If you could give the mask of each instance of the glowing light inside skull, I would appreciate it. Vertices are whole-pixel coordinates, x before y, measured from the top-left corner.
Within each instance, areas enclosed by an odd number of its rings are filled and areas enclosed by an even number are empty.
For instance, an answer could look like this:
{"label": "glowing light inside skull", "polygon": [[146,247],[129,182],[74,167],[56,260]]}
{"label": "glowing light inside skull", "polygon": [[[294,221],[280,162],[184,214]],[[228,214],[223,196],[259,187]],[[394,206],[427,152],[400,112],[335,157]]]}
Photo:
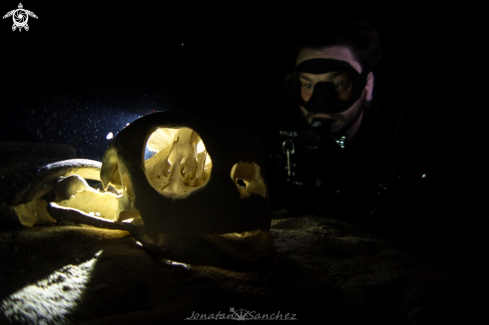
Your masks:
{"label": "glowing light inside skull", "polygon": [[179,129],[160,128],[151,134],[148,140],[146,145],[148,150],[158,152],[162,150],[171,144],[174,140],[177,133]]}
{"label": "glowing light inside skull", "polygon": [[201,139],[197,145],[197,153],[200,153],[205,151],[205,147],[202,140]]}
{"label": "glowing light inside skull", "polygon": [[[159,128],[150,135],[147,141],[145,151],[145,169],[147,178],[150,184],[161,194],[174,197],[184,195],[204,185],[209,179],[212,167],[212,161],[206,149],[203,141],[198,134],[189,128]],[[152,153],[147,156],[147,152]]]}

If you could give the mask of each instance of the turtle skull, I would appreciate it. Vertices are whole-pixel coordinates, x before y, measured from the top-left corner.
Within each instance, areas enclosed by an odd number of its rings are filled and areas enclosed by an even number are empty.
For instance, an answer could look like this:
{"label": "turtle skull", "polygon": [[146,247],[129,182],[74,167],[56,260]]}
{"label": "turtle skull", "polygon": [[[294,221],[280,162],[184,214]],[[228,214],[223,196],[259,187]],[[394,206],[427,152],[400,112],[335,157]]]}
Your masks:
{"label": "turtle skull", "polygon": [[[111,185],[122,190],[115,218],[118,222],[129,219],[136,219],[143,224],[145,238],[166,252],[166,259],[195,264],[221,265],[219,261],[234,260],[248,265],[272,257],[275,251],[269,232],[271,221],[270,205],[263,167],[264,159],[260,142],[254,134],[247,130],[220,120],[174,112],[162,112],[148,115],[136,120],[118,133],[106,151],[102,163],[100,179],[105,190]],[[223,256],[215,257],[208,256],[213,249]]]}

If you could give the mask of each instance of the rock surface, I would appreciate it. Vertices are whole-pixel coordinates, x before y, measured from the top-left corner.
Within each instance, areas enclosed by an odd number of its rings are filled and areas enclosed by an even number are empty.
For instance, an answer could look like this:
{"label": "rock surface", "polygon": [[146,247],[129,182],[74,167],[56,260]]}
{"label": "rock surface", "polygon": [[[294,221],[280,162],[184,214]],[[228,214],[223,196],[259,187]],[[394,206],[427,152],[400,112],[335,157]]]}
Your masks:
{"label": "rock surface", "polygon": [[196,314],[209,316],[213,314],[250,317],[257,314],[294,314],[299,321],[318,320],[325,324],[489,324],[489,304],[485,292],[441,271],[430,264],[396,248],[388,242],[365,233],[360,229],[333,219],[306,216],[301,218],[273,220],[271,232],[279,255],[269,269],[251,273],[235,273],[209,267],[182,266],[159,260],[149,254],[126,231],[101,229],[85,225],[37,226],[30,228],[4,229],[0,231],[0,324],[162,324],[166,321],[181,321]]}

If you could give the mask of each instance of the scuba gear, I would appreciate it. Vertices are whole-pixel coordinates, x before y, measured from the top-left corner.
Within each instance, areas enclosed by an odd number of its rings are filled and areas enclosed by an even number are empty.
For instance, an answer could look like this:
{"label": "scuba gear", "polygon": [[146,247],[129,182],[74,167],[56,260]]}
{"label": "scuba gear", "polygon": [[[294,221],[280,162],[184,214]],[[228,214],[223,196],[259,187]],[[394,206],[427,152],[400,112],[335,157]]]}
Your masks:
{"label": "scuba gear", "polygon": [[286,171],[286,181],[292,185],[320,187],[324,184],[330,184],[337,183],[338,172],[344,164],[344,161],[342,152],[344,148],[344,136],[337,139],[334,134],[323,133],[313,128],[307,128],[297,132],[280,131],[280,135],[285,136],[282,146],[282,153],[279,159],[281,161],[279,169]]}
{"label": "scuba gear", "polygon": [[[389,187],[389,194],[398,175],[391,172],[392,167],[399,171],[395,153],[397,149],[395,145],[398,138],[396,130],[404,109],[389,101],[384,95],[379,93],[368,102],[355,137],[345,145],[344,134],[325,132],[335,120],[324,118],[314,119],[306,128],[307,122],[297,119],[295,132],[281,131],[277,136],[275,155],[270,150],[268,173],[271,185],[270,193],[273,193],[272,208],[278,209],[287,208],[289,216],[293,215],[297,216],[309,213],[339,218],[354,223],[374,218],[382,210],[385,203],[376,199],[385,194],[379,195],[379,184]],[[376,209],[370,218],[366,216]],[[294,130],[292,123],[287,129]]]}
{"label": "scuba gear", "polygon": [[312,119],[310,126],[314,131],[315,132],[323,134],[328,135],[339,145],[341,149],[345,148],[346,135],[346,131],[345,129],[342,133],[336,134],[331,133],[330,131],[331,125],[337,120],[324,118],[318,118],[316,117]]}
{"label": "scuba gear", "polygon": [[[283,86],[285,97],[295,105],[302,106],[309,112],[324,113],[338,113],[346,111],[351,106],[359,99],[366,84],[367,76],[381,59],[381,53],[370,65],[363,70],[361,74],[351,66],[348,62],[339,60],[331,59],[318,58],[306,60],[300,63],[293,72],[288,74],[284,79]],[[312,94],[307,103],[303,100],[301,92],[302,84],[300,78],[301,73],[320,74],[330,73],[336,72],[329,76],[331,81],[323,81],[317,82],[314,86]]]}

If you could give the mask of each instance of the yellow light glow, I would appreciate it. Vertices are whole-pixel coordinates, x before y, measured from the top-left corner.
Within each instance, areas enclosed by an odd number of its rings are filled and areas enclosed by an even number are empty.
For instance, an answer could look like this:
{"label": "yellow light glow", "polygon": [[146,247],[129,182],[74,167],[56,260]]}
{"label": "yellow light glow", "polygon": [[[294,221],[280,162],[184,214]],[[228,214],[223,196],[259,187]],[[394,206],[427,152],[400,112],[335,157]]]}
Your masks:
{"label": "yellow light glow", "polygon": [[118,200],[122,195],[118,195],[108,192],[100,192],[89,187],[70,197],[70,199],[57,202],[60,206],[73,208],[84,212],[93,217],[100,217],[106,220],[115,220],[118,204]]}
{"label": "yellow light glow", "polygon": [[146,145],[148,150],[158,152],[162,150],[174,142],[176,135],[179,129],[164,128],[160,128],[153,132],[149,138]]}
{"label": "yellow light glow", "polygon": [[202,140],[202,138],[197,145],[196,151],[198,152],[196,153],[200,153],[205,151],[206,149]]}
{"label": "yellow light glow", "polygon": [[154,131],[148,138],[145,150],[155,151],[156,152],[152,157],[145,160],[145,174],[150,184],[161,194],[173,197],[182,197],[187,195],[191,192],[205,185],[210,177],[212,166],[212,162],[208,152],[206,150],[204,142],[196,132],[189,128],[181,127],[183,128],[160,128]]}
{"label": "yellow light glow", "polygon": [[79,213],[89,217],[92,219],[110,223],[114,223],[115,220],[108,219],[102,218],[95,216],[93,212],[87,213],[81,210],[75,208],[63,206],[58,204],[54,202],[50,202],[50,205],[59,209],[69,210],[73,210],[78,212]]}

